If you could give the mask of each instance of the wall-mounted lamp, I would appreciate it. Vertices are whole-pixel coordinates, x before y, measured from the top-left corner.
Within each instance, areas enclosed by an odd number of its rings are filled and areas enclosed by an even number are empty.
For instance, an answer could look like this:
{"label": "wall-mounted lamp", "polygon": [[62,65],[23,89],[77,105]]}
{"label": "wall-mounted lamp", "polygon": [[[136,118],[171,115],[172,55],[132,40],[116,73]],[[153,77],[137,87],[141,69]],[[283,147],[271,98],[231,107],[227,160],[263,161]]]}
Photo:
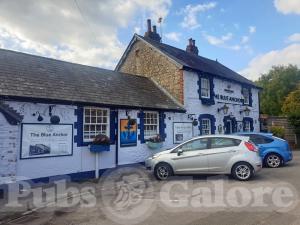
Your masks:
{"label": "wall-mounted lamp", "polygon": [[131,119],[130,114],[129,116],[130,111],[128,110],[126,110],[126,114],[128,121],[127,125],[130,126],[132,126],[136,124],[136,120],[135,119]]}
{"label": "wall-mounted lamp", "polygon": [[52,116],[53,108],[56,106],[54,105],[50,105],[49,108],[49,114],[50,118]]}
{"label": "wall-mounted lamp", "polygon": [[129,114],[129,110],[126,110],[126,115],[128,120],[130,120],[131,119]]}
{"label": "wall-mounted lamp", "polygon": [[197,119],[193,119],[192,125],[195,126],[199,125],[198,124],[198,123]]}
{"label": "wall-mounted lamp", "polygon": [[221,110],[222,110],[224,114],[227,114],[228,112],[229,107],[225,104],[224,105],[224,106],[220,108],[217,109],[219,113]]}
{"label": "wall-mounted lamp", "polygon": [[246,115],[244,116],[249,116],[251,110],[247,107],[245,109],[240,111],[240,114],[244,113]]}
{"label": "wall-mounted lamp", "polygon": [[39,122],[43,121],[43,117],[41,116],[39,111],[37,111],[37,112],[32,114],[32,116],[34,116],[38,115],[37,121],[38,120]]}
{"label": "wall-mounted lamp", "polygon": [[51,124],[59,124],[60,122],[60,117],[56,115],[54,115],[50,117],[50,120]]}
{"label": "wall-mounted lamp", "polygon": [[193,120],[194,120],[194,118],[195,114],[188,114],[188,119]]}
{"label": "wall-mounted lamp", "polygon": [[50,104],[49,109],[50,123],[53,124],[59,124],[60,122],[60,117],[56,115],[53,115],[53,109],[55,106],[56,105],[51,105]]}
{"label": "wall-mounted lamp", "polygon": [[43,117],[39,114],[38,118],[36,119],[40,122],[43,121]]}

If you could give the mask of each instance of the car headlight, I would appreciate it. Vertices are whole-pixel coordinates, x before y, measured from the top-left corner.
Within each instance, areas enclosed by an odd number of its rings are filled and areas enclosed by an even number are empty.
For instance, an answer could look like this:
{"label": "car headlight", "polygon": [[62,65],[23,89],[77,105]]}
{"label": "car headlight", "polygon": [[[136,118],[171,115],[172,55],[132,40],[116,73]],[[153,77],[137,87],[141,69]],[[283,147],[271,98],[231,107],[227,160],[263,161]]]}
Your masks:
{"label": "car headlight", "polygon": [[160,156],[158,155],[160,154],[156,154],[152,156],[152,159],[154,159]]}

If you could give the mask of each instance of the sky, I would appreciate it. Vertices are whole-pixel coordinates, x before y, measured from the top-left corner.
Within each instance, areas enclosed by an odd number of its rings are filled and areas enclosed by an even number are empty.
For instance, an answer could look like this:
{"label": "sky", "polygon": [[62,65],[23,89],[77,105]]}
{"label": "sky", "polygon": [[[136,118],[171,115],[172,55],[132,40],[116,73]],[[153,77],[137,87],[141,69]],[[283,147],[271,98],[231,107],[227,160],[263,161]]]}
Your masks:
{"label": "sky", "polygon": [[[200,55],[212,59],[216,60],[252,80],[257,80],[263,73],[267,73],[272,66],[294,64],[300,66],[300,0],[215,0],[210,1],[194,0],[45,0],[41,1],[31,0],[0,0],[0,48],[9,49],[103,68],[114,69],[135,32],[143,36],[146,29],[146,21],[149,17],[153,23],[158,25],[158,30],[162,32],[162,42],[185,50],[189,38],[195,39]],[[159,16],[163,18],[162,23],[157,24]]]}

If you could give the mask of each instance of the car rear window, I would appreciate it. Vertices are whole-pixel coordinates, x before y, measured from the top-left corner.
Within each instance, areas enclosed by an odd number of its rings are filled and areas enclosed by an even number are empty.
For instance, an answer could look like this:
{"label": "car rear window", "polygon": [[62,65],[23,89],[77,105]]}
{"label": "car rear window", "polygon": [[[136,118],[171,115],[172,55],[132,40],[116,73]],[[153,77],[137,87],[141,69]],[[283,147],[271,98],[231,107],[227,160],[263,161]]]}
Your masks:
{"label": "car rear window", "polygon": [[250,139],[253,143],[258,144],[265,144],[273,142],[273,139],[268,137],[266,137],[262,135],[254,134],[249,135],[250,137]]}
{"label": "car rear window", "polygon": [[209,147],[214,148],[220,148],[227,147],[238,146],[241,142],[241,140],[230,138],[217,137],[215,138],[211,138],[211,142],[210,144],[211,146]]}

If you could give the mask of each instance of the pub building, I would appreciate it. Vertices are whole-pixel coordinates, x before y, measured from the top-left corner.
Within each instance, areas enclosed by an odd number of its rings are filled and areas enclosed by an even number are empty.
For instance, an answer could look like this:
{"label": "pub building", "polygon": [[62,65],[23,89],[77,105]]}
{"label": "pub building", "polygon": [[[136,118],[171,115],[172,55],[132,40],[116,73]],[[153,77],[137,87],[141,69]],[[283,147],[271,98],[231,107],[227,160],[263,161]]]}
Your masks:
{"label": "pub building", "polygon": [[[19,180],[47,181],[58,175],[69,175],[73,180],[92,178],[98,173],[106,169],[128,164],[140,163],[155,153],[180,143],[194,136],[213,134],[228,134],[241,131],[259,131],[259,88],[251,81],[216,61],[200,56],[194,39],[190,39],[185,51],[163,43],[160,36],[156,31],[156,26],[151,27],[151,21],[147,20],[148,28],[144,36],[134,35],[114,71],[88,66],[7,50],[0,48],[0,183],[11,182]],[[97,134],[103,134],[109,137],[109,145],[94,149],[93,140]],[[148,140],[158,135],[161,137],[157,144]]]}

